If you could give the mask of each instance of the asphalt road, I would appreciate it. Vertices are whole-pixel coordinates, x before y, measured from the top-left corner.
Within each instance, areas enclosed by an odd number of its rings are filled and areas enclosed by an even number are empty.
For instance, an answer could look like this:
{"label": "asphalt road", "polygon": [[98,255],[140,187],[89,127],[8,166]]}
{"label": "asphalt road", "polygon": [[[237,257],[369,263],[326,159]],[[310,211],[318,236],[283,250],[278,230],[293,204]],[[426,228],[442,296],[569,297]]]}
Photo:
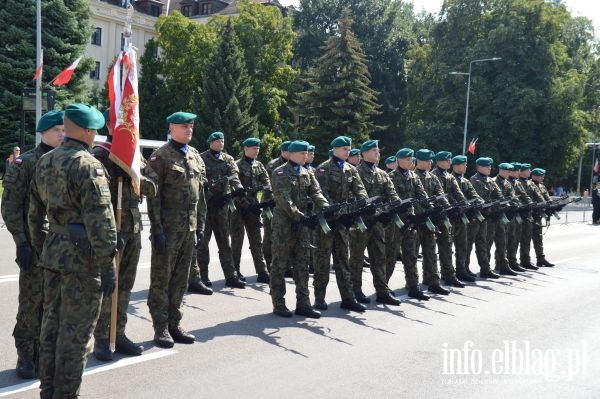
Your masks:
{"label": "asphalt road", "polygon": [[[547,257],[558,266],[495,281],[479,281],[463,289],[453,289],[450,296],[435,296],[427,303],[405,298],[403,269],[399,263],[390,285],[404,300],[400,307],[390,307],[372,303],[365,314],[346,313],[339,308],[339,297],[333,272],[327,297],[330,307],[319,321],[301,318],[283,319],[273,315],[267,286],[254,283],[255,277],[247,248],[243,256],[242,270],[250,283],[244,291],[225,288],[213,241],[210,271],[215,290],[214,296],[186,295],[186,307],[182,325],[197,337],[194,345],[177,345],[171,350],[159,349],[152,344],[153,332],[146,303],[149,274],[150,250],[146,237],[129,311],[128,335],[145,346],[144,355],[136,358],[118,357],[114,363],[101,363],[90,357],[81,392],[83,398],[398,398],[600,398],[600,345],[597,338],[600,331],[599,227],[588,224],[561,224],[548,228],[545,239]],[[11,335],[16,311],[17,285],[13,243],[7,231],[2,229],[0,235],[0,301],[0,397],[29,398],[40,397],[35,382],[19,381],[14,372],[16,353]],[[369,271],[364,269],[364,289],[368,296],[374,292]],[[288,307],[294,307],[294,285],[289,280],[287,297]]]}

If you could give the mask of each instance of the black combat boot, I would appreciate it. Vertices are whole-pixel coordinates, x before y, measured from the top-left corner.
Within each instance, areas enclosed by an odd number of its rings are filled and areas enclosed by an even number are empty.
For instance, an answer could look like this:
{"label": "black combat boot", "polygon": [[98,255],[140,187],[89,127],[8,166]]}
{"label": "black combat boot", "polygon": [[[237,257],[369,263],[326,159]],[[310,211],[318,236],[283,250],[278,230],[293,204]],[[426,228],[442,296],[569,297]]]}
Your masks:
{"label": "black combat boot", "polygon": [[257,278],[257,283],[262,283],[269,284],[270,280],[270,276],[268,272],[261,272],[263,273],[258,273]]}
{"label": "black combat boot", "polygon": [[355,292],[355,297],[356,301],[363,304],[367,304],[371,302],[371,299],[366,296],[362,291],[359,291]]}
{"label": "black combat boot", "polygon": [[362,313],[366,311],[366,307],[355,300],[342,300],[340,306],[343,310],[344,309],[357,312]]}
{"label": "black combat boot", "polygon": [[195,337],[182,328],[180,325],[175,326],[169,326],[168,331],[172,338],[174,342],[186,344],[191,344],[195,342]]}
{"label": "black combat boot", "polygon": [[386,294],[381,294],[376,296],[376,302],[385,304],[397,306],[401,304],[401,301],[395,298],[390,294],[392,293],[384,293]]}
{"label": "black combat boot", "polygon": [[321,317],[321,313],[312,309],[313,308],[302,306],[304,307],[297,307],[294,312],[296,315],[303,316],[310,318],[319,318]]}
{"label": "black combat boot", "polygon": [[33,358],[30,354],[24,353],[19,353],[16,368],[16,372],[18,376],[23,379],[37,379],[35,364]]}
{"label": "black combat boot", "polygon": [[419,300],[425,300],[425,301],[429,300],[430,297],[422,292],[418,287],[414,287],[416,288],[411,288],[408,292],[408,296]]}
{"label": "black combat boot", "polygon": [[225,285],[228,287],[235,288],[244,289],[245,287],[245,283],[237,278],[238,277],[233,277],[226,279]]}
{"label": "black combat boot", "polygon": [[190,282],[188,285],[188,292],[193,293],[195,293],[203,295],[211,295],[213,294],[213,290],[205,285],[201,280],[199,280],[195,282]]}
{"label": "black combat boot", "polygon": [[174,341],[169,333],[168,329],[166,328],[162,328],[164,329],[155,329],[154,342],[155,342],[157,346],[164,348],[172,348],[174,345]]}
{"label": "black combat boot", "polygon": [[450,291],[442,287],[438,284],[433,284],[435,285],[430,285],[429,284],[428,289],[430,292],[442,295],[449,295],[450,293]]}
{"label": "black combat boot", "polygon": [[114,355],[109,346],[109,340],[104,338],[95,340],[93,352],[96,359],[102,361],[109,361],[113,360]]}
{"label": "black combat boot", "polygon": [[115,344],[116,352],[127,355],[132,356],[138,356],[142,354],[143,350],[143,346],[140,345],[133,342],[127,337],[123,334],[124,335],[117,335]]}
{"label": "black combat boot", "polygon": [[274,308],[273,313],[279,316],[283,317],[288,318],[292,317],[293,313],[284,305],[279,305]]}

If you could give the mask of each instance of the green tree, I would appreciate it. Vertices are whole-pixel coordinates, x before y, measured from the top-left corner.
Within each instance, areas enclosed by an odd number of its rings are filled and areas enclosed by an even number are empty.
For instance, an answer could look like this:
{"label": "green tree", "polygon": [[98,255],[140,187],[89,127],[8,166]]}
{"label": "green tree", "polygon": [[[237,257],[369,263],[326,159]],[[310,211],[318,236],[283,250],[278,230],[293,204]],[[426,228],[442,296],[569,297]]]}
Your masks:
{"label": "green tree", "polygon": [[252,102],[252,86],[245,65],[244,56],[237,43],[237,38],[231,20],[228,20],[220,36],[218,48],[211,59],[207,64],[203,78],[202,94],[199,117],[199,129],[201,137],[205,138],[214,131],[223,131],[226,135],[226,150],[235,156],[241,151],[240,143],[247,137],[256,135],[256,117],[251,114]]}
{"label": "green tree", "polygon": [[339,28],[337,34],[328,38],[323,47],[323,54],[318,60],[315,67],[311,68],[305,79],[309,89],[299,95],[298,113],[306,118],[300,130],[310,142],[315,144],[320,151],[327,149],[332,138],[342,134],[348,136],[357,142],[365,140],[379,127],[372,122],[372,118],[378,114],[377,92],[369,87],[371,81],[365,57],[360,44],[352,32],[352,20],[349,9],[344,9],[339,20]]}
{"label": "green tree", "polygon": [[147,139],[165,140],[167,127],[166,120],[166,115],[164,115],[165,105],[169,103],[166,86],[161,73],[161,60],[158,55],[158,43],[153,38],[146,43],[143,55],[140,58],[140,72],[138,92],[139,92],[140,124],[140,136]]}
{"label": "green tree", "polygon": [[[20,97],[25,88],[35,88],[35,82],[31,81],[36,69],[36,11],[35,0],[5,0],[0,10],[0,44],[0,75],[2,79],[0,86],[0,151],[5,154],[11,152],[13,146],[18,143],[20,120]],[[42,2],[42,47],[44,54],[43,79],[47,82],[70,64],[77,57],[83,55],[91,33],[89,4],[87,0],[49,0]],[[87,102],[89,90],[85,76],[91,69],[92,59],[83,59],[68,85],[56,89],[57,109],[73,101]],[[34,145],[35,113],[26,113],[26,148]],[[43,84],[43,90],[49,89],[49,85]]]}

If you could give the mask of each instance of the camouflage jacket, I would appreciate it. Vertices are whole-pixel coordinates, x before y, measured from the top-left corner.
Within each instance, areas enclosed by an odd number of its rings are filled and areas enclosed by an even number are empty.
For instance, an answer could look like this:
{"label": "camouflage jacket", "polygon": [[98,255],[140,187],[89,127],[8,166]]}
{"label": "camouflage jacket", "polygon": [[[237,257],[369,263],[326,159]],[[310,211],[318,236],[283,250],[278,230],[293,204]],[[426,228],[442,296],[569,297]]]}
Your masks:
{"label": "camouflage jacket", "polygon": [[[95,275],[113,268],[113,258],[116,246],[116,228],[108,183],[103,165],[90,154],[85,143],[71,139],[66,139],[62,146],[42,156],[38,162],[34,178],[31,183],[30,200],[28,215],[28,221],[33,245],[37,252],[41,253],[40,266],[51,269],[71,273],[85,273]],[[82,224],[85,228],[89,250],[85,251],[73,244],[66,227],[69,223]],[[46,216],[49,222],[49,231],[47,237],[41,232]]]}
{"label": "camouflage jacket", "polygon": [[320,164],[316,169],[316,176],[324,196],[331,204],[345,202],[351,199],[364,199],[368,198],[367,193],[359,175],[355,167],[346,162],[343,163],[343,170],[332,160],[328,160]]}
{"label": "camouflage jacket", "polygon": [[520,178],[520,182],[521,182],[523,186],[525,191],[529,197],[534,202],[545,202],[545,200],[538,188],[532,180],[523,178]]}
{"label": "camouflage jacket", "polygon": [[449,203],[453,204],[459,202],[465,201],[465,196],[462,191],[458,183],[456,178],[449,171],[438,168],[436,168],[430,172],[432,174],[438,178],[442,186],[444,193],[448,194],[447,199]]}
{"label": "camouflage jacket", "polygon": [[[108,173],[107,177],[109,181],[113,208],[117,213],[118,181],[117,175],[122,174],[123,180],[121,202],[121,222],[120,231],[137,233],[142,230],[141,217],[139,207],[142,198],[137,196],[132,185],[130,176],[111,160],[109,158],[110,150],[103,146],[97,146],[93,148],[92,153],[104,166]],[[156,174],[147,164],[143,157],[141,160],[141,170],[140,189],[141,195],[152,198],[156,195],[157,189],[155,181],[157,180]]]}
{"label": "camouflage jacket", "polygon": [[[414,198],[422,201],[428,197],[422,184],[420,179],[414,171],[410,170],[404,170],[397,168],[389,174],[395,189],[400,199]],[[414,213],[414,207],[411,207],[408,213]]]}
{"label": "camouflage jacket", "polygon": [[500,189],[493,180],[493,179],[488,176],[483,175],[479,173],[475,173],[470,179],[470,183],[471,182],[474,188],[481,198],[488,202],[502,197],[502,193]]}
{"label": "camouflage jacket", "polygon": [[[207,198],[208,204],[210,204],[210,198],[216,194],[228,194],[236,190],[243,188],[239,178],[239,172],[238,167],[233,157],[221,151],[219,159],[212,154],[210,150],[208,150],[200,154],[205,165],[206,175],[206,179],[208,183]],[[227,176],[235,176],[230,180],[214,184],[218,179]]]}
{"label": "camouflage jacket", "polygon": [[[271,185],[267,170],[261,162],[257,160],[255,160],[251,163],[243,157],[235,162],[239,172],[239,178],[244,188],[248,189],[260,186],[270,186]],[[251,205],[258,203],[257,191],[242,198],[236,198],[236,205],[243,209],[247,208]],[[268,189],[263,191],[262,197],[259,202],[263,202],[272,199],[272,189]]]}
{"label": "camouflage jacket", "polygon": [[266,169],[270,178],[272,178],[273,171],[280,166],[285,164],[286,162],[287,164],[287,160],[280,156],[280,157],[270,160],[265,166]]}
{"label": "camouflage jacket", "polygon": [[[434,175],[431,172],[417,169],[415,169],[415,172],[420,179],[427,196],[432,196],[443,195],[445,192],[439,179]],[[449,206],[449,201],[445,198],[436,201],[436,205],[442,205]]]}
{"label": "camouflage jacket", "polygon": [[453,172],[453,176],[455,177],[458,184],[467,200],[476,199],[478,203],[483,203],[486,202],[482,199],[474,188],[469,179],[465,178],[464,175],[457,174]]}
{"label": "camouflage jacket", "polygon": [[272,184],[273,194],[276,204],[274,211],[274,216],[283,217],[298,223],[305,216],[310,202],[314,203],[317,211],[329,205],[323,194],[316,178],[303,167],[299,167],[298,172],[292,163],[288,162],[287,163],[275,169],[272,176]]}
{"label": "camouflage jacket", "polygon": [[543,183],[541,182],[536,182],[532,180],[534,186],[545,201],[548,202],[552,201],[552,199],[547,189]]}
{"label": "camouflage jacket", "polygon": [[157,196],[148,199],[148,212],[151,223],[151,232],[155,234],[165,232],[177,232],[203,230],[206,217],[206,204],[203,187],[206,174],[204,162],[195,148],[188,146],[187,155],[170,143],[167,143],[155,151],[150,157],[149,164],[157,177],[156,183],[158,187]]}
{"label": "camouflage jacket", "polygon": [[392,182],[388,174],[375,165],[371,166],[362,160],[356,169],[361,179],[369,197],[379,196],[386,200],[395,200],[399,199],[398,195],[395,190]]}
{"label": "camouflage jacket", "polygon": [[502,176],[498,175],[493,178],[493,179],[496,184],[500,189],[503,196],[507,198],[517,199],[516,193],[509,179],[504,179]]}
{"label": "camouflage jacket", "polygon": [[[28,228],[27,217],[29,206],[29,199],[30,185],[35,173],[37,162],[45,152],[41,144],[36,147],[23,154],[14,161],[9,167],[4,176],[4,181],[1,208],[2,217],[17,246],[24,243],[30,243],[31,239]],[[43,235],[47,230],[47,221],[43,220],[41,225],[43,228]]]}
{"label": "camouflage jacket", "polygon": [[511,178],[510,180],[519,201],[521,205],[531,204],[533,201],[531,198],[528,194],[522,181],[518,178]]}

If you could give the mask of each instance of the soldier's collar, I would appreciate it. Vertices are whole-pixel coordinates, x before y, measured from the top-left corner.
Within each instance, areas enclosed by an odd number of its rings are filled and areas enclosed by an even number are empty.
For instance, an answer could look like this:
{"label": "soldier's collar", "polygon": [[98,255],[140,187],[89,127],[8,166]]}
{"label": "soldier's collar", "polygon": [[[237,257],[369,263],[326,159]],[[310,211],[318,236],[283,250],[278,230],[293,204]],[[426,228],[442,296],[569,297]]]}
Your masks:
{"label": "soldier's collar", "polygon": [[54,149],[55,148],[51,146],[42,142],[40,142],[40,146],[44,154]]}
{"label": "soldier's collar", "polygon": [[253,165],[255,161],[255,159],[250,158],[244,155],[243,157],[245,161],[251,165]]}
{"label": "soldier's collar", "polygon": [[88,144],[80,140],[72,138],[73,137],[65,137],[64,139],[64,143],[69,143],[78,144],[82,146],[85,150],[89,152],[89,148]]}

